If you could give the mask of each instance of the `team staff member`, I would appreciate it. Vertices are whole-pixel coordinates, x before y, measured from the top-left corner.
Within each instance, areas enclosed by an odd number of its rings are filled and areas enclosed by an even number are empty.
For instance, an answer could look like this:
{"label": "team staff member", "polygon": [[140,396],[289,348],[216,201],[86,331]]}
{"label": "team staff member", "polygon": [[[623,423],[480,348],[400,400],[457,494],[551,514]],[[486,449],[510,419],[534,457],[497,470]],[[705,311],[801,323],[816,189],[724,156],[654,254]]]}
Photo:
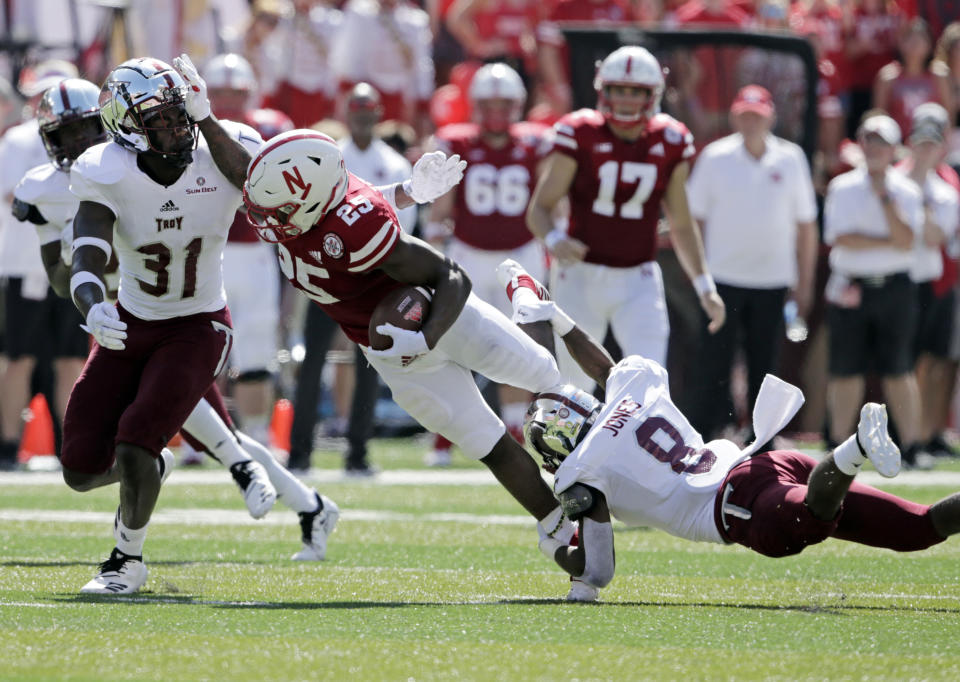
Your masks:
{"label": "team staff member", "polygon": [[718,435],[731,420],[730,377],[734,353],[741,335],[748,367],[748,415],[752,410],[765,374],[775,371],[783,326],[783,306],[791,290],[803,317],[811,308],[818,239],[816,224],[817,209],[809,166],[799,146],[771,134],[776,115],[771,93],[756,84],[741,88],[731,108],[731,122],[736,133],[708,145],[698,159],[686,188],[693,216],[702,224],[708,268],[717,281],[718,292],[727,306],[727,322],[713,337],[703,329],[696,374],[699,384],[695,393],[691,421],[708,440]]}
{"label": "team staff member", "polygon": [[922,193],[915,183],[891,168],[895,148],[901,138],[899,126],[887,115],[876,114],[866,117],[856,135],[864,153],[865,165],[834,178],[827,190],[824,220],[824,241],[833,247],[829,259],[831,275],[826,288],[827,318],[830,330],[828,400],[831,440],[838,443],[853,430],[864,391],[864,376],[873,369],[881,375],[884,392],[904,446],[904,463],[913,465],[918,448],[921,403],[913,367],[913,345],[917,321],[916,286],[909,274],[914,261],[914,245],[923,225]]}

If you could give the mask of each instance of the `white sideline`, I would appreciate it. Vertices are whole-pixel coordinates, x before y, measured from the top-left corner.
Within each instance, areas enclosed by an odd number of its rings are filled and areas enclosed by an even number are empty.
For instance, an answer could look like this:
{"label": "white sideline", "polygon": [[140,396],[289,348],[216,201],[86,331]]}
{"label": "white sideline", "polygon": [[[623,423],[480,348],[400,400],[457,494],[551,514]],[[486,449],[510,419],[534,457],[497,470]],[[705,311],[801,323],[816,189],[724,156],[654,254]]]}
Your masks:
{"label": "white sideline", "polygon": [[[310,484],[355,483],[370,485],[397,485],[402,486],[425,485],[499,485],[492,473],[485,469],[459,470],[388,470],[369,478],[346,477],[341,469],[314,469],[301,479]],[[857,478],[859,482],[879,487],[904,486],[925,487],[942,486],[960,490],[960,471],[906,471],[891,479],[883,478],[873,471],[862,472]],[[192,469],[175,469],[165,485],[218,485],[233,482],[227,471],[219,469],[196,470]],[[45,472],[0,472],[0,485],[64,485],[60,472]],[[552,477],[544,473],[545,480],[552,483]]]}
{"label": "white sideline", "polygon": [[[151,525],[160,524],[202,526],[296,526],[299,519],[295,513],[285,510],[273,510],[263,519],[255,520],[244,510],[214,509],[160,509],[151,516]],[[523,515],[483,515],[460,513],[437,513],[420,515],[376,510],[352,509],[341,509],[341,519],[352,521],[448,522],[504,526],[528,526],[532,529],[536,523],[531,517]],[[0,511],[0,521],[62,523],[87,523],[110,524],[114,521],[115,512],[99,512],[68,510],[43,510],[5,509]]]}

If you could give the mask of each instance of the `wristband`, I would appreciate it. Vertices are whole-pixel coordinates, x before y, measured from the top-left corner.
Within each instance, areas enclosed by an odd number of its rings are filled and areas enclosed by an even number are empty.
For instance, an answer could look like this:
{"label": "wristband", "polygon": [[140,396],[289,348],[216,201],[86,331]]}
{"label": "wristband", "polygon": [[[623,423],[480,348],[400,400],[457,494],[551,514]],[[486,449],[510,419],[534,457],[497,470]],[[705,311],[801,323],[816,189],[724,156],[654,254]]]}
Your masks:
{"label": "wristband", "polygon": [[566,233],[558,228],[554,228],[544,236],[543,241],[547,248],[551,251],[555,248],[556,244],[567,237]]}
{"label": "wristband", "polygon": [[420,203],[416,201],[411,193],[412,184],[411,179],[407,179],[398,185],[397,187],[401,189],[405,192],[408,197],[416,203]]}
{"label": "wristband", "polygon": [[561,338],[567,335],[576,325],[574,321],[561,309],[557,306],[555,306],[555,312],[553,316],[550,320],[554,330]]}
{"label": "wristband", "polygon": [[70,280],[70,289],[71,299],[74,299],[76,290],[82,285],[88,283],[96,285],[100,290],[104,300],[106,299],[106,290],[103,281],[92,273],[84,270],[73,274]]}
{"label": "wristband", "polygon": [[704,273],[694,278],[693,285],[698,295],[702,296],[709,293],[715,293],[717,290],[715,282],[711,274],[709,273]]}
{"label": "wristband", "polygon": [[428,221],[423,229],[423,238],[428,241],[436,240],[445,238],[451,233],[446,223],[442,221]]}
{"label": "wristband", "polygon": [[74,239],[72,243],[71,251],[74,255],[78,249],[85,246],[90,246],[100,249],[105,255],[108,263],[112,254],[112,248],[109,242],[101,238],[86,236],[82,236]]}

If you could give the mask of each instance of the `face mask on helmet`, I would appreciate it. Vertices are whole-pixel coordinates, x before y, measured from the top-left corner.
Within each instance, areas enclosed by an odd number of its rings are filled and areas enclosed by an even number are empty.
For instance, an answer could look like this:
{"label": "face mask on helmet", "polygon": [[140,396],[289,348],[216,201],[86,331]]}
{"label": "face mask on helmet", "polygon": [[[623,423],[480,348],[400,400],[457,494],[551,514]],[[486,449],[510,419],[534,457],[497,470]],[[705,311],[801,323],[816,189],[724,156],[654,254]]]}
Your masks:
{"label": "face mask on helmet", "polygon": [[610,121],[623,125],[632,125],[649,119],[659,112],[664,86],[663,72],[656,58],[646,49],[636,46],[624,46],[609,55],[599,64],[593,84],[598,94],[598,110]]}
{"label": "face mask on helmet", "polygon": [[92,83],[79,79],[67,79],[45,93],[38,107],[37,115],[41,137],[50,160],[60,170],[68,170],[76,158],[90,146],[105,141],[107,137],[100,120],[99,109],[99,88]]}
{"label": "face mask on helmet", "polygon": [[199,140],[195,123],[187,116],[185,104],[186,85],[179,73],[164,62],[148,58],[128,60],[117,67],[109,74],[100,93],[101,117],[105,129],[117,144],[139,153],[152,153],[177,166],[187,166]]}
{"label": "face mask on helmet", "polygon": [[244,186],[243,195],[248,221],[261,239],[270,243],[280,243],[297,237],[306,232],[342,201],[347,189],[348,177],[339,148],[331,138],[315,131],[295,130],[275,136],[260,152],[248,167],[248,179]]}
{"label": "face mask on helmet", "polygon": [[595,397],[569,384],[536,395],[527,411],[523,429],[527,447],[542,456],[544,468],[552,474],[585,437],[603,406]]}
{"label": "face mask on helmet", "polygon": [[474,75],[469,88],[469,95],[476,121],[486,131],[500,133],[507,131],[511,124],[520,120],[526,98],[526,89],[519,74],[507,64],[501,63],[484,65]]}
{"label": "face mask on helmet", "polygon": [[149,146],[148,153],[155,154],[177,167],[186,167],[193,161],[193,153],[200,139],[195,130],[196,125],[191,122],[183,105],[179,103],[169,103],[152,108],[141,113],[141,128],[145,133]]}

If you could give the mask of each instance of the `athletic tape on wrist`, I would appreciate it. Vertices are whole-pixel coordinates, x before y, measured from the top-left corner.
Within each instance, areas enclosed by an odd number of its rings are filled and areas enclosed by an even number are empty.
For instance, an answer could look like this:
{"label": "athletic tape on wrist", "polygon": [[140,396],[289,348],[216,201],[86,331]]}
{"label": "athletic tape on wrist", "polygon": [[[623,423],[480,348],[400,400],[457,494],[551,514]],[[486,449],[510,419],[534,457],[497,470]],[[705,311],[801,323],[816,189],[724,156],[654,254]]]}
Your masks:
{"label": "athletic tape on wrist", "polygon": [[556,306],[554,315],[551,319],[551,325],[553,326],[554,330],[561,338],[567,335],[576,326],[574,321],[561,309]]}
{"label": "athletic tape on wrist", "polygon": [[399,188],[403,190],[408,197],[416,203],[420,203],[413,197],[412,190],[412,179],[408,179],[398,185]]}
{"label": "athletic tape on wrist", "polygon": [[106,290],[103,281],[92,273],[88,271],[81,271],[72,275],[70,282],[70,286],[71,300],[75,297],[76,290],[82,285],[88,283],[94,284],[99,288],[104,299],[106,299]]}
{"label": "athletic tape on wrist", "polygon": [[693,284],[697,293],[701,296],[708,293],[713,293],[717,291],[715,281],[710,273],[704,273],[694,278]]}
{"label": "athletic tape on wrist", "polygon": [[74,239],[71,248],[71,253],[75,254],[78,249],[85,246],[89,246],[100,249],[106,256],[108,262],[112,254],[112,248],[109,242],[101,238],[87,236],[83,236]]}
{"label": "athletic tape on wrist", "polygon": [[558,242],[566,238],[566,233],[558,228],[554,228],[544,236],[544,243],[549,250],[553,250]]}

